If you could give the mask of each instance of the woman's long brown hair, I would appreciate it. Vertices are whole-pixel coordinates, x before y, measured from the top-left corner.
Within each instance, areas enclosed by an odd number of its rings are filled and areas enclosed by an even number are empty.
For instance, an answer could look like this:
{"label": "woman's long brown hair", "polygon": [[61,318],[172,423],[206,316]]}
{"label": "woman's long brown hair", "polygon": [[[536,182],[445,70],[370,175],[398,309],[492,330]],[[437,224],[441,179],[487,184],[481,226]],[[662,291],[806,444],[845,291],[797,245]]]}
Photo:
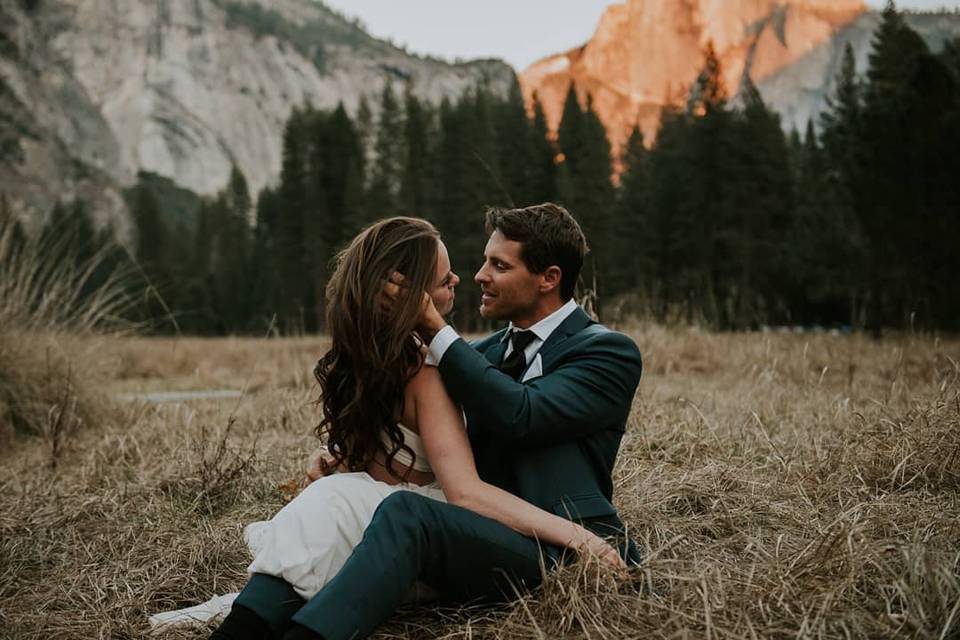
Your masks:
{"label": "woman's long brown hair", "polygon": [[[399,480],[403,479],[392,468],[393,459],[402,448],[416,456],[404,443],[397,421],[403,412],[404,392],[407,383],[423,364],[422,343],[414,332],[420,313],[422,294],[430,289],[436,276],[439,233],[429,222],[418,218],[396,217],[377,222],[366,228],[337,256],[335,270],[326,288],[326,325],[333,342],[330,348],[317,364],[313,372],[321,388],[322,420],[315,430],[318,437],[326,436],[328,448],[338,463],[353,471],[364,471],[379,451],[385,453],[387,470]],[[394,271],[404,275],[404,288],[387,311],[381,303],[383,286]],[[385,445],[381,434],[386,434],[391,445]]]}

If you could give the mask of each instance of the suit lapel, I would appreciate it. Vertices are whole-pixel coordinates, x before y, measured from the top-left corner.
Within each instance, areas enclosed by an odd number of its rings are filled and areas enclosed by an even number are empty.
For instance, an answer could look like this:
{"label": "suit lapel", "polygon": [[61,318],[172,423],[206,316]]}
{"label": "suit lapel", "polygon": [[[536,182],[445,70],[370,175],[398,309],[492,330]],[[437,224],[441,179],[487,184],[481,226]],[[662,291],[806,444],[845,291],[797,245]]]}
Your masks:
{"label": "suit lapel", "polygon": [[[548,369],[552,356],[556,353],[559,346],[571,336],[576,334],[595,322],[578,306],[550,335],[547,340],[536,353],[540,356],[544,372]],[[483,353],[490,363],[499,368],[508,344],[507,340],[502,339],[508,329],[504,329],[490,337],[495,338]]]}
{"label": "suit lapel", "polygon": [[484,353],[484,355],[490,363],[497,367],[499,366],[501,362],[508,343],[503,337],[507,330],[505,329],[493,335],[496,338]]}
{"label": "suit lapel", "polygon": [[578,333],[595,322],[578,306],[550,335],[547,340],[541,347],[538,352],[542,360],[543,372],[548,371],[551,367],[552,359],[558,352],[558,347],[564,343],[569,337]]}

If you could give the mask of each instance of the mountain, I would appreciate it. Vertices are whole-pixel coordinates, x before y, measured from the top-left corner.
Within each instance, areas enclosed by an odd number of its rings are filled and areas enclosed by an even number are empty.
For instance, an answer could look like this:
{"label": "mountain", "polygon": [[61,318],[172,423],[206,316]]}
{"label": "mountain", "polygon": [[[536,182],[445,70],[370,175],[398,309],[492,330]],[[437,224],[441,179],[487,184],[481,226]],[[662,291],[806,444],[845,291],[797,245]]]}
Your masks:
{"label": "mountain", "polygon": [[123,229],[127,223],[120,191],[134,182],[140,170],[167,177],[198,194],[212,194],[226,185],[232,162],[240,168],[254,191],[276,180],[280,172],[282,130],[292,109],[305,104],[327,109],[342,101],[351,112],[365,95],[375,110],[384,84],[391,81],[399,94],[408,82],[419,97],[436,104],[446,97],[454,98],[479,82],[487,82],[494,91],[505,94],[516,75],[508,65],[493,59],[454,64],[410,53],[366,33],[361,25],[312,0],[0,0],[0,188],[19,210],[48,212],[56,199],[82,197],[94,203],[93,209]]}
{"label": "mountain", "polygon": [[[880,20],[877,13],[867,11],[862,0],[629,0],[608,7],[590,41],[581,47],[537,61],[518,76],[529,105],[535,93],[543,103],[549,126],[555,131],[562,114],[564,100],[572,81],[582,101],[589,92],[596,111],[606,126],[614,151],[621,149],[634,125],[639,124],[647,141],[654,139],[664,105],[682,105],[702,66],[704,48],[711,42],[721,60],[727,91],[734,99],[748,76],[758,87],[766,102],[781,115],[784,128],[801,130],[826,107],[826,97],[832,92],[845,43],[853,45],[860,71],[865,70],[873,34]],[[955,13],[906,14],[907,22],[922,35],[935,50],[941,48],[944,39],[960,35],[960,15]]]}

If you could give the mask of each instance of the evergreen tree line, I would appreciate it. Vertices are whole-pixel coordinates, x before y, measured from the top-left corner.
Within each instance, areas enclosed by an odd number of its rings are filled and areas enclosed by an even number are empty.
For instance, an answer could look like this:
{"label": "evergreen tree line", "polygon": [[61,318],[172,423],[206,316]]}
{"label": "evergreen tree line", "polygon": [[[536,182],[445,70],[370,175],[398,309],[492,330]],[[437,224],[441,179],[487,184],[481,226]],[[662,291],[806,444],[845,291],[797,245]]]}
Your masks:
{"label": "evergreen tree line", "polygon": [[960,41],[948,42],[942,54],[934,55],[889,2],[884,11],[864,76],[858,76],[851,47],[845,49],[835,92],[817,128],[809,122],[804,135],[784,136],[778,118],[765,107],[755,87],[747,85],[733,109],[721,81],[719,62],[711,47],[686,109],[666,112],[654,147],[647,152],[636,133],[628,146],[617,216],[617,226],[630,232],[620,239],[634,249],[633,282],[625,287],[658,319],[679,315],[722,328],[752,327],[767,323],[846,325],[878,332],[882,327],[956,329],[960,324],[960,296],[955,282],[960,266],[956,246],[960,231],[960,161]]}
{"label": "evergreen tree line", "polygon": [[283,163],[280,182],[252,199],[242,174],[235,169],[224,191],[199,203],[194,218],[167,215],[165,197],[141,184],[129,198],[137,226],[136,259],[153,291],[141,306],[142,317],[171,319],[156,326],[193,333],[313,332],[323,330],[324,290],[334,255],[368,222],[392,215],[416,215],[433,221],[444,236],[456,271],[463,277],[454,323],[464,330],[485,329],[476,311],[480,291],[471,281],[484,247],[483,213],[486,206],[523,206],[550,200],[563,203],[583,225],[592,248],[580,288],[608,321],[633,313],[661,320],[698,321],[720,329],[752,328],[765,324],[813,324],[867,328],[957,329],[960,324],[960,301],[954,279],[960,271],[956,240],[960,235],[960,41],[934,55],[889,3],[884,12],[865,74],[858,75],[849,46],[828,111],[802,134],[785,135],[778,118],[749,84],[732,100],[722,82],[722,69],[711,46],[685,107],[665,110],[655,144],[647,146],[636,129],[617,164],[623,172],[615,179],[609,141],[589,97],[569,91],[557,135],[551,139],[541,105],[535,100],[529,117],[518,86],[501,98],[482,86],[436,107],[388,85],[380,96],[376,119],[365,102],[351,118],[342,105],[329,112],[307,108],[294,111],[283,132]]}

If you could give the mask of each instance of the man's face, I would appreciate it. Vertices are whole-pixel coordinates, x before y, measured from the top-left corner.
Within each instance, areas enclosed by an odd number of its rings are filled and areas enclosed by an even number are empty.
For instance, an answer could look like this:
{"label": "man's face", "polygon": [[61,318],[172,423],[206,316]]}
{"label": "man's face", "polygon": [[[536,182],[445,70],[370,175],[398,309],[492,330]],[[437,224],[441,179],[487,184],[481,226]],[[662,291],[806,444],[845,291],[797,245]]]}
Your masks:
{"label": "man's face", "polygon": [[519,324],[535,316],[539,297],[541,278],[538,274],[531,273],[522,259],[522,243],[508,239],[500,231],[495,230],[488,241],[484,251],[484,263],[475,276],[475,281],[480,285],[482,293],[480,312],[485,319],[509,321]]}
{"label": "man's face", "polygon": [[456,273],[452,272],[448,252],[443,242],[438,240],[438,248],[437,271],[433,287],[429,293],[438,312],[444,317],[453,311],[455,295],[454,290],[460,280]]}

